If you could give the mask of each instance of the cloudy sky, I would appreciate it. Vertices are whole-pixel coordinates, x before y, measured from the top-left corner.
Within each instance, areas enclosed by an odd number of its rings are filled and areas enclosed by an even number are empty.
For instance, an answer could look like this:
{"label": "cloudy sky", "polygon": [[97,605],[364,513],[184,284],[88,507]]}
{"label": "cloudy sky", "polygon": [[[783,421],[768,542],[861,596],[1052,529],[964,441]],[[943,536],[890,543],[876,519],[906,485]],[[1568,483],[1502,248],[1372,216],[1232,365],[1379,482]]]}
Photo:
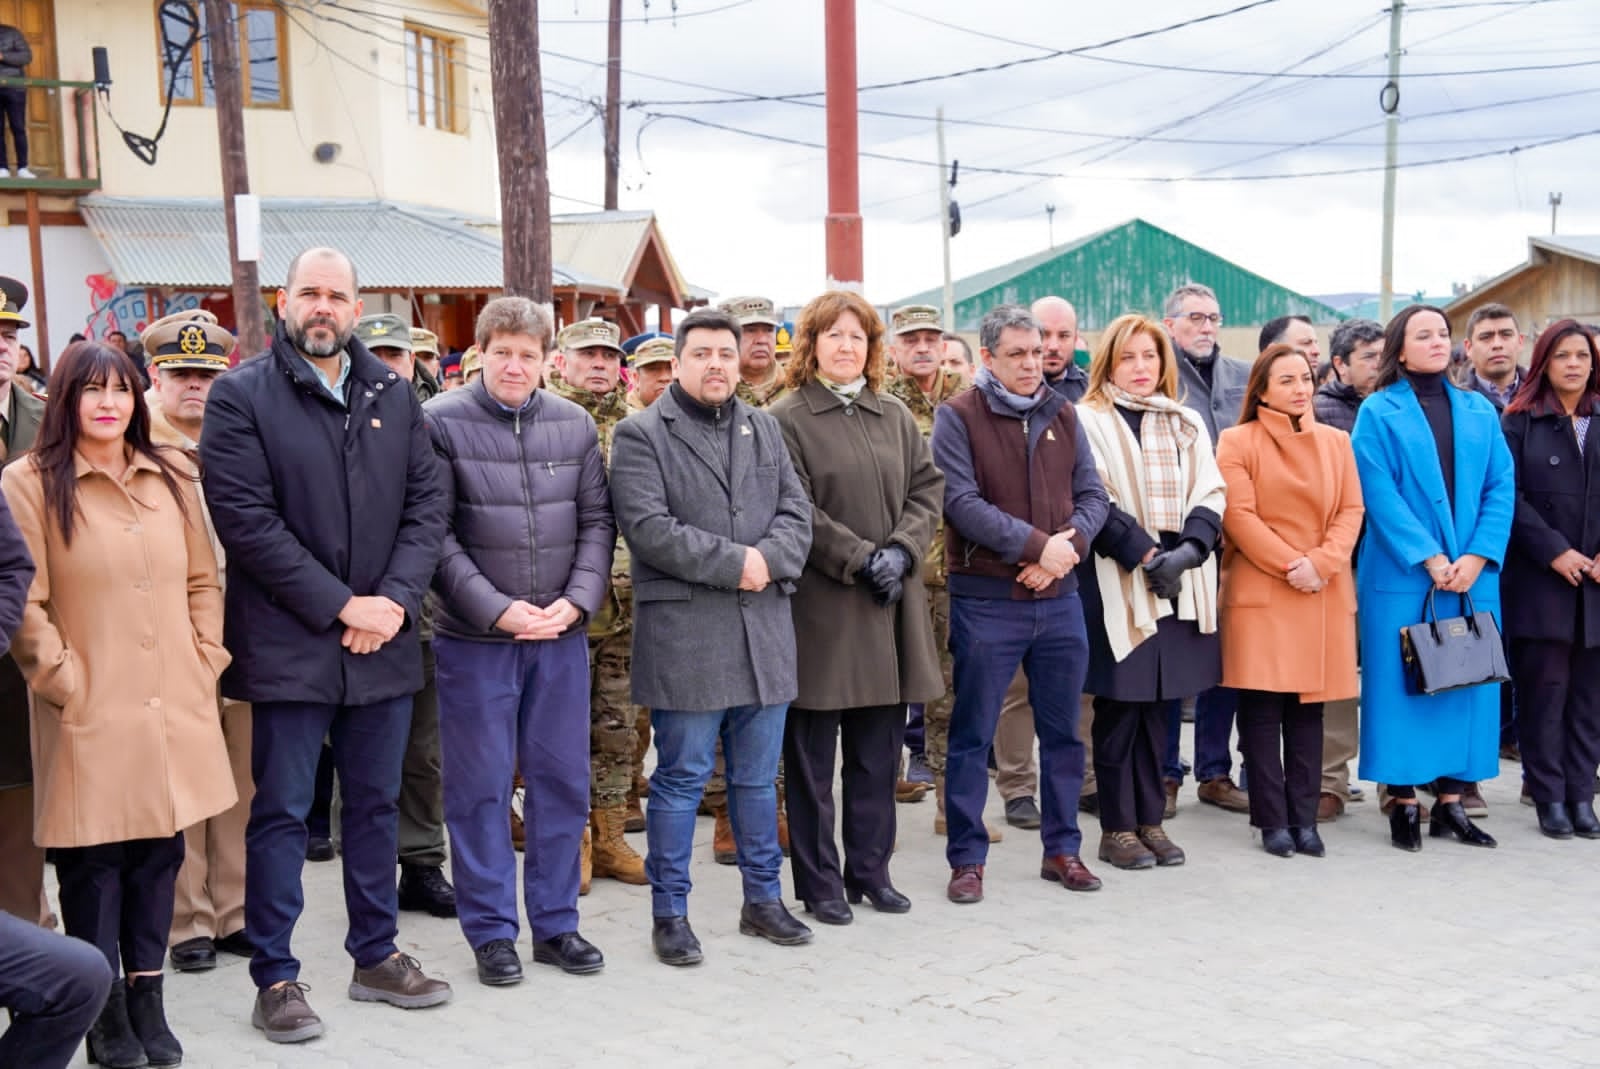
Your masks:
{"label": "cloudy sky", "polygon": [[[1137,215],[1305,294],[1378,289],[1385,118],[1380,108],[1390,21],[1383,0],[1152,0],[1118,3],[1048,0],[862,0],[857,5],[862,110],[860,163],[868,295],[885,303],[941,282],[934,110],[944,106],[948,155],[958,160],[963,229],[952,245],[956,278],[1044,249],[1053,234],[1058,244]],[[826,197],[824,85],[823,17],[821,0],[677,0],[625,0],[621,207],[655,209],[687,277],[724,295],[753,291],[798,304],[823,288]],[[1404,9],[1395,288],[1436,293],[1499,273],[1525,258],[1527,236],[1549,232],[1549,192],[1563,193],[1558,229],[1569,234],[1600,232],[1600,0],[1416,0]],[[602,137],[590,103],[604,94],[606,0],[546,0],[541,10],[553,186],[556,211],[580,211],[602,198]],[[916,78],[918,85],[869,89]]]}

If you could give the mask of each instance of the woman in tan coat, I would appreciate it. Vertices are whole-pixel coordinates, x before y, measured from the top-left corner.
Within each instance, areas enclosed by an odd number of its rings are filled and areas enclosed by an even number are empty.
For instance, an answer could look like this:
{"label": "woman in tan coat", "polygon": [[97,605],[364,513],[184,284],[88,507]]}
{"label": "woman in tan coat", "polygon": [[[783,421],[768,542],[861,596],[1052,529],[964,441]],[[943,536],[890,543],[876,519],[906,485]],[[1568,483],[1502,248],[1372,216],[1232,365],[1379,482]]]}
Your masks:
{"label": "woman in tan coat", "polygon": [[114,980],[106,1006],[88,1037],[90,1058],[103,1066],[177,1065],[183,1055],[163,1016],[161,972],[183,848],[182,829],[227,809],[236,798],[218,714],[217,679],[230,658],[222,646],[222,598],[193,468],[181,452],[154,445],[136,368],[127,354],[87,341],[63,353],[34,452],[0,476],[0,484],[38,567],[13,653],[34,694],[35,840],[55,850],[65,931],[95,945],[128,980]]}
{"label": "woman in tan coat", "polygon": [[1216,458],[1227,486],[1221,594],[1222,685],[1239,689],[1239,730],[1248,773],[1251,823],[1261,831],[1263,849],[1283,858],[1298,852],[1320,857],[1326,851],[1314,825],[1320,789],[1323,703],[1357,695],[1355,589],[1349,564],[1364,512],[1353,452],[1346,433],[1316,424],[1313,412],[1314,373],[1305,355],[1281,343],[1264,350],[1252,368],[1240,422],[1220,435]]}

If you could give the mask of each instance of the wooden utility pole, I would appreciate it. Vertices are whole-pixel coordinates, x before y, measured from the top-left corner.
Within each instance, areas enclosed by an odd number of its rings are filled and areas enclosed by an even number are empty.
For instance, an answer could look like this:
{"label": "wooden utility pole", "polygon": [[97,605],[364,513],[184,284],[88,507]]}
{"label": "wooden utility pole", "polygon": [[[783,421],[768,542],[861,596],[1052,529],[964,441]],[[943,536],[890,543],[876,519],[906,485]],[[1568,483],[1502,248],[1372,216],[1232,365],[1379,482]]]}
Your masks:
{"label": "wooden utility pole", "polygon": [[613,211],[618,208],[618,189],[620,158],[620,111],[622,16],[622,0],[610,0],[608,39],[608,53],[604,141],[605,167],[604,205],[606,210]]}
{"label": "wooden utility pole", "polygon": [[552,297],[552,274],[549,187],[539,45],[537,0],[488,0],[491,72],[501,194],[501,215],[505,293],[548,303]]}
{"label": "wooden utility pole", "polygon": [[860,216],[857,51],[855,0],[825,0],[825,98],[828,187],[828,212],[825,223],[827,284],[830,289],[861,290],[863,282],[862,220]]}
{"label": "wooden utility pole", "polygon": [[254,260],[240,260],[235,197],[250,193],[244,131],[241,70],[239,60],[239,29],[235,19],[233,5],[225,0],[204,0],[221,157],[223,201],[231,266],[234,313],[240,354],[247,357],[265,351],[267,343],[258,267]]}

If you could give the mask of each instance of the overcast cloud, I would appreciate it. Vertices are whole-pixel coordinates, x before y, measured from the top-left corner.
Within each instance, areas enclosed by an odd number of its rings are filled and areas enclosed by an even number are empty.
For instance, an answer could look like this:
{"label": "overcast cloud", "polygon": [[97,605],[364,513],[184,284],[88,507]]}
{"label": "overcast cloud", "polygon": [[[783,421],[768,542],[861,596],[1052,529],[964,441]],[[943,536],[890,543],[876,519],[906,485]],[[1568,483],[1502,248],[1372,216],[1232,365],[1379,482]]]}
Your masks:
{"label": "overcast cloud", "polygon": [[[1390,20],[1374,0],[1270,0],[1248,11],[1096,51],[1092,56],[1044,56],[1247,4],[1248,0],[859,0],[859,83],[866,85],[1037,58],[990,73],[862,93],[859,106],[913,117],[860,119],[867,293],[884,302],[939,285],[935,108],[947,114],[947,149],[961,163],[962,232],[952,243],[957,278],[1139,216],[1305,294],[1378,288],[1384,122],[1379,106]],[[724,294],[760,293],[798,304],[823,288],[824,154],[817,150],[700,126],[669,115],[820,145],[826,137],[820,94],[800,102],[683,103],[754,94],[820,93],[824,79],[822,4],[813,0],[650,0],[647,21],[629,21],[624,31],[623,207],[657,211],[678,261],[690,280]],[[1401,163],[1470,155],[1600,130],[1600,0],[1421,0],[1407,5],[1403,24]],[[1528,235],[1548,233],[1548,192],[1561,191],[1560,231],[1600,233],[1599,135],[1512,154],[1401,170],[1394,284],[1400,292],[1447,293],[1452,284],[1497,274],[1522,260]],[[601,200],[601,132],[587,105],[554,94],[598,99],[604,92],[605,0],[549,0],[540,7],[557,212]],[[1246,181],[1243,177],[1374,168],[1369,174]],[[1106,60],[1254,73],[1251,75],[1156,70]],[[1343,78],[1264,78],[1262,74],[1363,75]],[[625,16],[640,20],[644,0],[625,0]],[[1022,175],[986,174],[979,167],[1030,172]]]}

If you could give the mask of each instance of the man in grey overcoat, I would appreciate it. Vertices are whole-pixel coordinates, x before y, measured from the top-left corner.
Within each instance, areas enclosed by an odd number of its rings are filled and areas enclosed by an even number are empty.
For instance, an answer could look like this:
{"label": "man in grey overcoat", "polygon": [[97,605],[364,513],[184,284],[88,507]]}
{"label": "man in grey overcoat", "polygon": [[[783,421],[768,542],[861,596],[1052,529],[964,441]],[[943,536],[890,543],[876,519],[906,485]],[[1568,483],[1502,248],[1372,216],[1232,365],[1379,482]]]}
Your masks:
{"label": "man in grey overcoat", "polygon": [[690,965],[702,960],[701,947],[687,921],[689,870],[696,813],[720,737],[726,762],[730,814],[745,893],[739,931],[785,946],[808,942],[812,933],[782,904],[774,785],[787,708],[797,693],[795,634],[789,601],[808,556],[812,511],[774,418],[736,399],[740,329],[737,320],[718,310],[702,309],[685,318],[675,334],[674,384],[649,408],[620,422],[613,436],[611,482],[614,516],[630,550],[635,606],[632,701],[651,709],[657,756],[647,808],[647,873],[652,889],[654,952],[667,965]]}

